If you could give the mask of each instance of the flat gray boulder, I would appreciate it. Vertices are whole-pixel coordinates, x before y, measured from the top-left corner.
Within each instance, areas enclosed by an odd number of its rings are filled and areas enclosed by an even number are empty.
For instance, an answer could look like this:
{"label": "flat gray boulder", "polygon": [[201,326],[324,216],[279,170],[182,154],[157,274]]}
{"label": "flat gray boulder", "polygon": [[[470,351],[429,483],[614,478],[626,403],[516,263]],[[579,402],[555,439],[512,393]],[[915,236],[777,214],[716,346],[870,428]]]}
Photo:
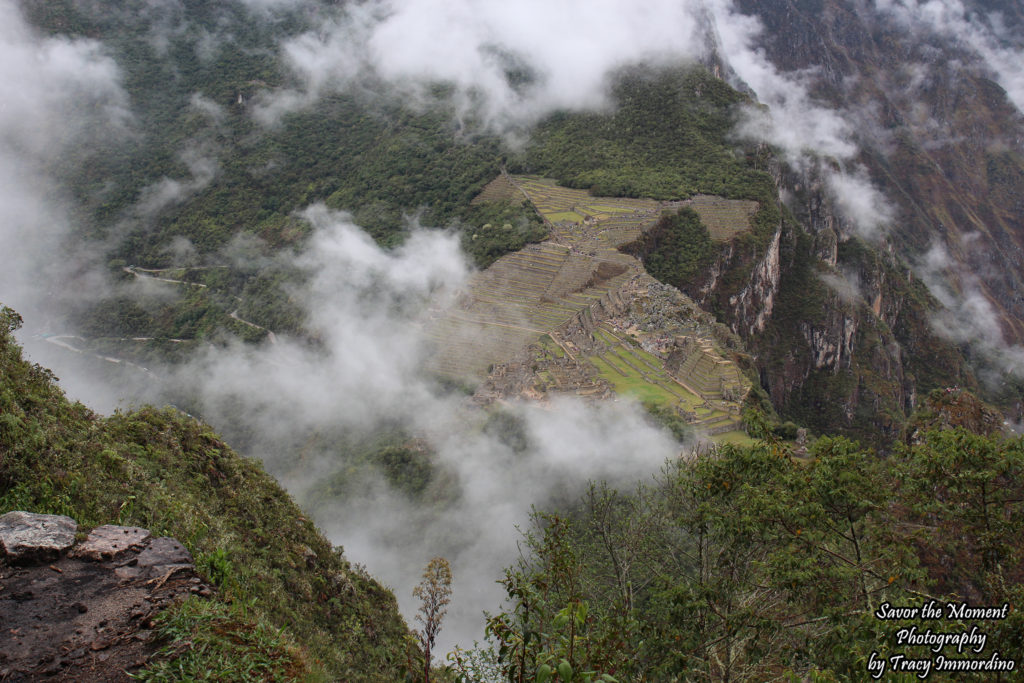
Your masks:
{"label": "flat gray boulder", "polygon": [[139,546],[151,537],[149,530],[143,528],[112,525],[104,525],[94,529],[85,540],[71,552],[74,557],[99,561],[112,558],[132,548]]}
{"label": "flat gray boulder", "polygon": [[190,571],[194,570],[194,561],[188,550],[174,538],[165,537],[151,539],[136,557],[131,562],[116,569],[115,572],[121,579],[154,578],[165,576],[178,571],[186,570]]}
{"label": "flat gray boulder", "polygon": [[13,511],[0,516],[0,550],[9,563],[15,564],[55,559],[74,544],[77,522],[66,516],[31,513],[22,511]]}

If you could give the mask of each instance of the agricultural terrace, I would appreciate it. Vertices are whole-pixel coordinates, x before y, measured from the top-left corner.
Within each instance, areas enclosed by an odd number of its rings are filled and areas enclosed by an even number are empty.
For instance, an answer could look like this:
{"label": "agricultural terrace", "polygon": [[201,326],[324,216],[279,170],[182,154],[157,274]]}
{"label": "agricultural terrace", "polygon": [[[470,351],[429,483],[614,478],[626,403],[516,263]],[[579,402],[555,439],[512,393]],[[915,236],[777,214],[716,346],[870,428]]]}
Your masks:
{"label": "agricultural terrace", "polygon": [[485,377],[492,365],[510,360],[541,336],[562,326],[583,310],[594,306],[638,271],[638,266],[631,257],[615,252],[604,258],[575,253],[567,246],[550,242],[527,246],[518,252],[504,256],[487,269],[473,277],[461,305],[447,311],[427,328],[437,345],[431,368],[443,375],[464,379]]}
{"label": "agricultural terrace", "polygon": [[726,241],[731,239],[740,233],[749,230],[751,225],[751,219],[758,207],[758,203],[754,201],[729,199],[711,195],[697,195],[678,204],[688,206],[696,211],[713,240]]}
{"label": "agricultural terrace", "polygon": [[661,208],[658,201],[647,199],[594,197],[586,191],[558,186],[554,180],[532,176],[509,176],[509,181],[518,187],[550,225],[554,240],[573,242],[582,247],[584,243],[593,242],[604,247],[615,248],[636,240],[642,231],[653,224],[659,216]]}
{"label": "agricultural terrace", "polygon": [[736,399],[745,391],[743,380],[734,364],[720,357],[708,342],[703,342],[691,352],[680,371],[670,373],[663,359],[647,351],[617,331],[608,322],[603,322],[594,333],[595,345],[587,359],[619,394],[634,396],[642,401],[671,407],[702,431],[714,435],[739,430],[741,421]]}
{"label": "agricultural terrace", "polygon": [[[429,368],[442,376],[475,382],[488,376],[495,367],[522,357],[529,347],[539,354],[529,366],[534,375],[530,392],[569,391],[584,395],[606,395],[607,387],[645,402],[671,407],[702,431],[714,435],[735,436],[740,427],[739,402],[750,387],[733,363],[720,356],[711,342],[691,330],[684,351],[676,345],[653,352],[643,349],[636,334],[626,334],[608,321],[608,310],[637,308],[627,301],[632,292],[648,292],[662,286],[647,274],[638,260],[616,249],[635,240],[659,218],[663,209],[683,204],[692,206],[705,220],[714,239],[725,239],[746,229],[757,204],[701,195],[682,203],[664,204],[648,199],[594,197],[583,191],[559,186],[548,178],[501,175],[485,187],[474,202],[529,200],[549,225],[552,238],[501,258],[472,278],[458,306],[437,315],[426,328],[436,347]],[[586,338],[564,336],[582,314],[594,323]],[[674,289],[672,296],[686,298]]]}
{"label": "agricultural terrace", "polygon": [[476,197],[471,201],[471,205],[477,205],[492,202],[506,201],[516,204],[521,204],[526,200],[526,196],[509,178],[506,174],[501,174],[492,181],[486,185]]}

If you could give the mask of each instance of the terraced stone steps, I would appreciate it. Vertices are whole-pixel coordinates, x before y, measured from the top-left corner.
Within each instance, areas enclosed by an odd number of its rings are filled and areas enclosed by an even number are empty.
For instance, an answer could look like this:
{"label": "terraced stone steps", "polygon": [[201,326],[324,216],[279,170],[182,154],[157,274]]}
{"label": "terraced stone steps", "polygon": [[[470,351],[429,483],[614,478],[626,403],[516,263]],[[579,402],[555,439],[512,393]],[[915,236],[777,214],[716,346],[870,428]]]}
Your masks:
{"label": "terraced stone steps", "polygon": [[[609,390],[677,409],[703,432],[722,433],[739,428],[738,408],[734,400],[721,400],[728,391],[730,399],[741,394],[744,384],[735,365],[721,357],[708,340],[694,346],[678,371],[672,373],[658,354],[651,354],[615,333],[600,319],[607,306],[629,305],[625,288],[636,277],[645,277],[638,261],[617,248],[636,239],[658,219],[666,205],[653,200],[594,197],[581,190],[560,187],[552,180],[531,176],[504,176],[481,193],[482,201],[516,192],[533,204],[551,228],[551,239],[505,256],[473,278],[460,306],[428,326],[438,349],[431,366],[442,375],[483,378],[493,366],[521,358],[528,345],[538,342],[540,369],[528,370],[529,359],[510,364],[487,380],[497,382],[481,395],[503,396],[505,391],[573,391],[580,395],[595,395]],[[715,233],[749,227],[749,216],[756,204],[700,196],[688,202],[715,227]],[[576,338],[582,324],[596,343]],[[706,336],[694,328],[692,336],[698,339]]]}

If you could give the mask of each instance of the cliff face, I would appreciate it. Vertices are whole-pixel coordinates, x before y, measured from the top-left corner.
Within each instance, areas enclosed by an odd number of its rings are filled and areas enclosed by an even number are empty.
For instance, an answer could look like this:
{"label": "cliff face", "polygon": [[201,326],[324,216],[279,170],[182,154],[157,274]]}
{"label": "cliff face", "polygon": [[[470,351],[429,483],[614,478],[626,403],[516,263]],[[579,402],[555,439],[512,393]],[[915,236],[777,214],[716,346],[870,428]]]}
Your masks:
{"label": "cliff face", "polygon": [[[920,263],[929,249],[943,256],[929,274],[952,292],[974,297],[992,306],[1005,343],[1024,341],[1024,267],[1024,119],[995,79],[1000,77],[974,39],[983,32],[1001,30],[987,13],[1000,11],[1007,36],[1024,24],[1022,8],[972,2],[943,29],[904,15],[901,19],[864,4],[837,0],[744,0],[739,6],[763,22],[762,46],[779,71],[804,73],[815,98],[833,106],[859,130],[856,141],[861,151],[850,163],[863,166],[891,206],[892,218],[883,235],[866,244],[838,208],[819,165],[796,169],[771,161],[767,164],[789,211],[769,239],[738,239],[720,247],[710,266],[690,283],[674,283],[728,323],[757,356],[761,382],[782,415],[813,427],[835,429],[873,441],[896,432],[914,408],[920,393],[955,384],[977,386],[959,348],[936,333],[934,320],[941,307],[907,263]],[[955,35],[951,26],[974,26],[975,37]]]}
{"label": "cliff face", "polygon": [[1020,51],[1024,11],[1019,3],[975,0],[963,3],[961,12],[949,12],[944,24],[929,24],[927,17],[903,13],[898,2],[889,10],[846,0],[740,0],[742,11],[758,15],[765,26],[760,45],[780,71],[802,71],[812,78],[814,96],[841,111],[858,129],[857,143],[863,153],[855,160],[869,169],[872,182],[883,191],[896,212],[888,235],[892,246],[906,259],[916,261],[922,253],[938,244],[950,257],[940,277],[955,291],[970,287],[988,301],[999,317],[1006,342],[1024,342],[1024,210],[1024,116],[998,82],[1009,83],[1007,69],[999,65],[1000,50]]}
{"label": "cliff face", "polygon": [[950,384],[975,385],[957,348],[936,336],[929,320],[939,305],[887,243],[869,244],[854,236],[854,230],[841,218],[816,169],[777,169],[775,174],[781,196],[788,198],[782,220],[766,240],[749,233],[719,245],[711,264],[692,281],[680,286],[704,307],[715,311],[746,343],[755,356],[761,383],[782,416],[820,430],[838,431],[874,443],[896,436],[915,407],[919,393]]}

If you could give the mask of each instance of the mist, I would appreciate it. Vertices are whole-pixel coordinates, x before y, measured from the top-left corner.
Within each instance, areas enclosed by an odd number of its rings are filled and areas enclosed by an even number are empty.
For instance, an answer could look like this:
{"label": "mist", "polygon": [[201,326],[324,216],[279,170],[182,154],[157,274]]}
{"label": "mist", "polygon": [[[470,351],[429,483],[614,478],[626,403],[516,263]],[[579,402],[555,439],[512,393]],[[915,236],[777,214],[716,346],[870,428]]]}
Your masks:
{"label": "mist", "polygon": [[[315,494],[322,483],[344,475],[358,479],[344,494],[312,506],[318,523],[334,542],[344,546],[349,559],[362,564],[393,588],[409,624],[418,608],[410,593],[430,558],[440,555],[450,560],[454,575],[454,598],[439,645],[442,651],[458,643],[467,647],[482,638],[483,610],[498,608],[504,596],[496,582],[517,556],[517,526],[527,527],[531,507],[570,503],[583,493],[589,480],[605,480],[626,488],[656,473],[667,459],[678,456],[681,446],[645,418],[642,408],[627,401],[589,404],[567,398],[542,405],[509,404],[503,409],[521,424],[525,448],[485,428],[487,414],[460,392],[445,391],[422,369],[431,347],[423,324],[456,297],[470,273],[453,233],[413,226],[409,239],[394,251],[383,250],[345,214],[314,205],[303,213],[316,232],[292,263],[310,275],[308,287],[296,294],[308,314],[315,345],[278,335],[275,345],[210,348],[203,357],[176,371],[175,382],[198,393],[199,411],[211,421],[245,433],[248,454],[258,456],[300,501]],[[397,426],[427,445],[439,485],[414,501],[370,468],[353,475],[353,458],[334,439],[368,436],[384,425]]]}
{"label": "mist", "polygon": [[390,2],[379,0],[350,6],[340,16],[282,45],[282,55],[298,80],[299,87],[265,96],[256,109],[257,120],[270,125],[282,114],[306,106],[324,93],[349,88],[358,77],[371,72],[413,102],[425,99],[428,86],[438,82],[452,84],[463,115],[473,113],[488,131],[513,134],[555,110],[597,109],[607,105],[607,75],[624,64],[643,62],[652,65],[693,61],[705,53],[695,1],[657,0],[639,5],[614,0],[546,2],[531,0],[516,3],[421,0]]}
{"label": "mist", "polygon": [[[915,265],[915,271],[943,307],[931,319],[932,326],[938,334],[956,343],[970,346],[972,351],[994,364],[1000,371],[996,374],[983,375],[979,378],[991,388],[997,387],[1004,379],[1003,374],[1020,379],[1024,377],[1024,347],[1007,342],[1003,334],[1001,320],[995,308],[985,295],[983,288],[976,274],[956,265],[944,245],[936,241]],[[958,283],[960,287],[953,289],[952,282]]]}
{"label": "mist", "polygon": [[[26,315],[26,344],[35,359],[55,366],[68,393],[103,411],[129,400],[186,397],[189,408],[242,444],[303,501],[354,464],[344,444],[396,426],[424,443],[439,482],[424,502],[412,499],[369,468],[344,495],[316,505],[318,522],[334,542],[393,588],[410,626],[416,607],[411,592],[429,558],[442,554],[453,564],[454,599],[438,650],[481,638],[484,609],[496,609],[503,597],[496,581],[517,556],[516,525],[527,525],[531,507],[562,504],[582,493],[589,479],[603,479],[627,490],[679,453],[680,445],[647,421],[640,407],[626,400],[595,405],[574,400],[501,407],[521,425],[525,449],[486,430],[487,415],[462,394],[442,388],[423,369],[433,341],[426,332],[430,319],[454,301],[472,273],[453,233],[412,224],[403,246],[384,251],[346,214],[314,204],[300,215],[314,230],[300,251],[278,255],[277,262],[305,273],[305,284],[291,292],[313,335],[302,339],[278,335],[275,344],[208,346],[186,366],[151,368],[162,380],[143,387],[111,386],[79,371],[64,356],[47,358],[32,331],[64,332],[67,298],[97,301],[109,291],[100,250],[66,248],[73,226],[54,166],[74,150],[131,134],[131,117],[117,64],[96,41],[41,37],[26,26],[11,1],[0,3],[0,263],[0,300]],[[748,108],[736,136],[772,143],[798,169],[826,156],[826,188],[858,234],[875,240],[892,220],[892,209],[859,163],[853,114],[830,109],[810,96],[815,72],[779,72],[759,49],[760,20],[739,13],[729,0],[627,2],[567,0],[558,4],[412,0],[348,3],[316,28],[281,42],[278,49],[294,81],[282,89],[265,89],[248,104],[255,120],[266,127],[330,94],[356,87],[369,72],[416,107],[430,98],[430,83],[450,83],[460,115],[512,140],[521,140],[530,125],[557,110],[599,110],[609,107],[608,79],[619,67],[640,62],[653,66],[696,63],[717,53],[726,64],[734,84],[753,92],[768,108]],[[189,177],[160,179],[143,191],[133,214],[140,222],[202,190],[219,173],[218,150],[195,142],[179,152]],[[986,300],[937,290],[953,316],[936,320],[956,339],[1002,349],[984,320]],[[168,2],[169,19],[154,20],[153,45],[165,50],[167,36],[180,31],[183,6]],[[188,105],[214,125],[226,117],[226,107],[196,92]],[[238,237],[224,253],[249,267],[255,260],[252,238]],[[246,0],[253,12],[262,17],[300,4],[288,0]],[[195,246],[182,238],[167,247],[183,262],[197,259]],[[828,282],[844,296],[857,297],[857,282],[837,279]],[[986,60],[998,66],[1001,47]],[[1007,92],[1017,86],[1006,68]]]}
{"label": "mist", "polygon": [[959,0],[875,0],[874,5],[883,16],[893,19],[906,29],[920,33],[928,33],[955,40],[958,46],[976,54],[1006,92],[1008,97],[1020,112],[1024,112],[1024,71],[1020,68],[1024,60],[1024,42],[1019,32],[1007,27],[998,12],[982,12]]}
{"label": "mist", "polygon": [[99,42],[37,37],[24,22],[12,2],[0,2],[0,117],[0,250],[0,289],[6,303],[28,313],[40,310],[53,281],[76,269],[66,263],[54,264],[69,230],[66,199],[53,171],[66,157],[78,155],[86,144],[102,144],[109,136],[123,133],[128,117],[126,98],[120,86],[120,72],[113,60],[106,56]]}
{"label": "mist", "polygon": [[34,360],[55,365],[67,393],[109,410],[116,406],[121,389],[106,386],[82,366],[83,358],[38,339],[37,333],[65,334],[71,332],[66,322],[67,312],[79,305],[96,300],[108,291],[109,284],[99,265],[104,262],[103,249],[72,240],[74,203],[59,176],[62,171],[87,162],[90,149],[110,145],[131,134],[132,119],[119,67],[99,41],[41,36],[25,23],[15,3],[5,0],[0,3],[0,219],[0,302],[17,310],[25,320],[25,328],[18,337]]}

